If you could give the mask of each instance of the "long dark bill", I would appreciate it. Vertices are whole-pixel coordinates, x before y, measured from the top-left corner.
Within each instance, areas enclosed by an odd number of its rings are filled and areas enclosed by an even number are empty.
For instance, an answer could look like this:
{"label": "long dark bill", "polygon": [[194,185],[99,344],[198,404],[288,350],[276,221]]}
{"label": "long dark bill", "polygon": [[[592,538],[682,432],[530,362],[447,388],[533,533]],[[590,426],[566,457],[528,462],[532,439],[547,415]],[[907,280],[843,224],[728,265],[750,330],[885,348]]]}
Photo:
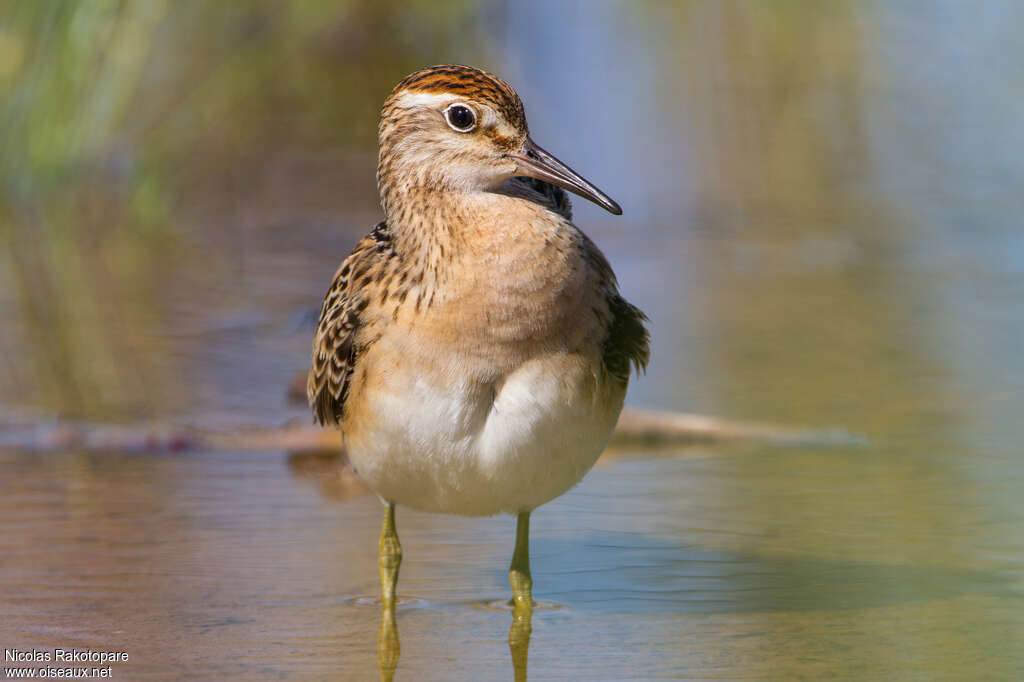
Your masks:
{"label": "long dark bill", "polygon": [[563,188],[595,203],[615,215],[621,215],[622,211],[620,206],[604,193],[573,170],[535,143],[531,138],[527,138],[521,154],[510,155],[519,164],[516,175],[534,178]]}

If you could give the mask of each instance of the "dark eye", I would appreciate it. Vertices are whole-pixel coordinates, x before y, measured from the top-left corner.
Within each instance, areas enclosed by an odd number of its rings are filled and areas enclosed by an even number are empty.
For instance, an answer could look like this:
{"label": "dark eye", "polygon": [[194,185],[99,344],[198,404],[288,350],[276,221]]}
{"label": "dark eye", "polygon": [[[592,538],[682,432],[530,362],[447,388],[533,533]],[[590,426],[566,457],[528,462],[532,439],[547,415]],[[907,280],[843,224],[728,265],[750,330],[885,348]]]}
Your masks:
{"label": "dark eye", "polygon": [[476,123],[476,117],[473,111],[468,107],[460,104],[456,104],[449,107],[445,112],[447,121],[454,130],[461,132],[468,132],[474,128]]}

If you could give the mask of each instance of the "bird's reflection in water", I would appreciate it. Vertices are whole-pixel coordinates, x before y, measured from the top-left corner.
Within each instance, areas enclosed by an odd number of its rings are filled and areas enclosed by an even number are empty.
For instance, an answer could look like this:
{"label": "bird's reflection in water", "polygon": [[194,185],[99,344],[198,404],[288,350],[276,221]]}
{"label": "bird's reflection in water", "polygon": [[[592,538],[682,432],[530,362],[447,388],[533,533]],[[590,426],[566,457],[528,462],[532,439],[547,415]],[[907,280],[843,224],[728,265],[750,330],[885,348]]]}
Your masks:
{"label": "bird's reflection in water", "polygon": [[394,600],[382,602],[380,630],[378,636],[378,662],[381,682],[392,682],[400,655],[400,646],[395,613],[395,607]]}
{"label": "bird's reflection in water", "polygon": [[532,628],[532,606],[528,604],[517,604],[513,611],[513,619],[508,638],[514,673],[514,680],[518,682],[527,680],[527,670],[528,652]]}
{"label": "bird's reflection in water", "polygon": [[[394,678],[400,655],[400,646],[394,600],[382,601],[380,630],[378,636],[378,663],[381,682],[391,682]],[[525,682],[527,677],[528,652],[532,630],[532,606],[520,604],[514,607],[508,639],[514,674],[514,681]]]}
{"label": "bird's reflection in water", "polygon": [[388,682],[393,679],[400,655],[400,648],[395,611],[396,599],[396,589],[401,561],[401,550],[394,528],[394,505],[389,505],[384,520],[380,543],[379,565],[382,591],[381,627],[378,636],[378,662],[381,681]]}

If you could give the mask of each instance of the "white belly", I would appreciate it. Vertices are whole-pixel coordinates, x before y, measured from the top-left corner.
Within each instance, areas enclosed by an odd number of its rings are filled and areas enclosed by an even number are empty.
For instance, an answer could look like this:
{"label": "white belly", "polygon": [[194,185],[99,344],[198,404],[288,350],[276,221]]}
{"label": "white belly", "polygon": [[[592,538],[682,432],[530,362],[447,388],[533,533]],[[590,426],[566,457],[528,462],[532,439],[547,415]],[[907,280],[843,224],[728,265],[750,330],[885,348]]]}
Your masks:
{"label": "white belly", "polygon": [[391,374],[366,397],[357,423],[352,423],[345,433],[349,458],[360,477],[385,500],[426,511],[474,515],[531,510],[568,491],[591,468],[605,446],[621,409],[626,386],[609,379],[597,378],[590,363],[578,354],[563,354],[529,361],[493,384],[445,381],[443,375],[416,376],[400,372]]}

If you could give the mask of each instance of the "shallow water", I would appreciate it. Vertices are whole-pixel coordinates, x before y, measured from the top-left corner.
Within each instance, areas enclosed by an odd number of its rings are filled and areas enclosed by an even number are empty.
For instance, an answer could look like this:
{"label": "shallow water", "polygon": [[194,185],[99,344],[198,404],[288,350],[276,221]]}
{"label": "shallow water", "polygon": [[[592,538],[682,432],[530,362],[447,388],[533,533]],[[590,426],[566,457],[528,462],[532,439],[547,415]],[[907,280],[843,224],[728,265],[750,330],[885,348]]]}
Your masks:
{"label": "shallow water", "polygon": [[[1024,666],[1021,570],[1004,556],[1021,548],[1000,546],[1001,523],[969,500],[985,490],[936,477],[923,462],[898,462],[879,451],[773,451],[751,448],[742,451],[639,453],[606,461],[580,487],[534,514],[533,568],[537,600],[558,605],[534,612],[528,671],[536,679],[768,678],[799,677],[1009,678]],[[370,679],[377,674],[376,542],[382,508],[371,494],[339,499],[318,494],[315,481],[292,473],[278,452],[241,454],[4,456],[2,465],[19,483],[0,503],[6,529],[2,539],[4,611],[0,634],[5,646],[128,651],[130,661],[112,666],[120,679]],[[508,679],[513,675],[507,640],[511,614],[488,604],[508,596],[506,568],[514,535],[511,518],[460,519],[402,511],[397,518],[404,551],[397,619],[401,650],[397,679]],[[916,486],[895,493],[883,491],[893,468],[916,470]]]}
{"label": "shallow water", "polygon": [[[228,5],[195,4],[160,19],[158,4],[126,4],[121,31],[105,33],[105,14],[90,4],[46,35],[70,32],[66,50],[39,51],[33,87],[0,102],[7,129],[0,164],[0,295],[0,405],[19,415],[57,414],[103,422],[183,424],[228,431],[310,418],[284,399],[285,386],[307,366],[312,318],[337,263],[376,220],[372,124],[379,101],[398,77],[425,60],[487,64],[518,86],[536,139],[624,204],[622,219],[576,201],[578,221],[609,256],[627,297],[649,313],[653,337],[651,371],[631,386],[630,405],[858,434],[864,444],[828,448],[749,445],[613,452],[575,490],[535,512],[532,533],[535,596],[553,606],[534,612],[527,669],[532,679],[1016,679],[1024,675],[1024,370],[1024,241],[1021,237],[1024,138],[1021,134],[1019,10],[997,5],[835,3],[813,12],[805,4],[496,2],[479,12],[455,2],[443,17],[376,2],[352,16],[328,3],[296,3],[286,12],[253,3],[244,18]],[[134,454],[0,452],[0,644],[5,648],[124,650],[131,660],[113,665],[113,679],[372,679],[378,677],[377,541],[381,504],[347,480],[286,452]],[[432,516],[399,509],[398,526],[404,549],[396,623],[401,646],[395,679],[510,679],[515,672],[508,642],[513,614],[491,604],[505,598],[515,521]],[[90,31],[124,41],[104,70],[131,63],[132,49],[153,49],[136,96],[118,100],[119,71],[81,108],[44,98],[25,119],[10,102],[34,102],[49,67],[66,80],[91,64]],[[20,55],[16,21],[0,25],[0,87]],[[74,154],[18,142],[59,140],[84,138]],[[59,128],[59,112],[80,111],[70,132]],[[195,50],[176,48],[186,34]]]}

